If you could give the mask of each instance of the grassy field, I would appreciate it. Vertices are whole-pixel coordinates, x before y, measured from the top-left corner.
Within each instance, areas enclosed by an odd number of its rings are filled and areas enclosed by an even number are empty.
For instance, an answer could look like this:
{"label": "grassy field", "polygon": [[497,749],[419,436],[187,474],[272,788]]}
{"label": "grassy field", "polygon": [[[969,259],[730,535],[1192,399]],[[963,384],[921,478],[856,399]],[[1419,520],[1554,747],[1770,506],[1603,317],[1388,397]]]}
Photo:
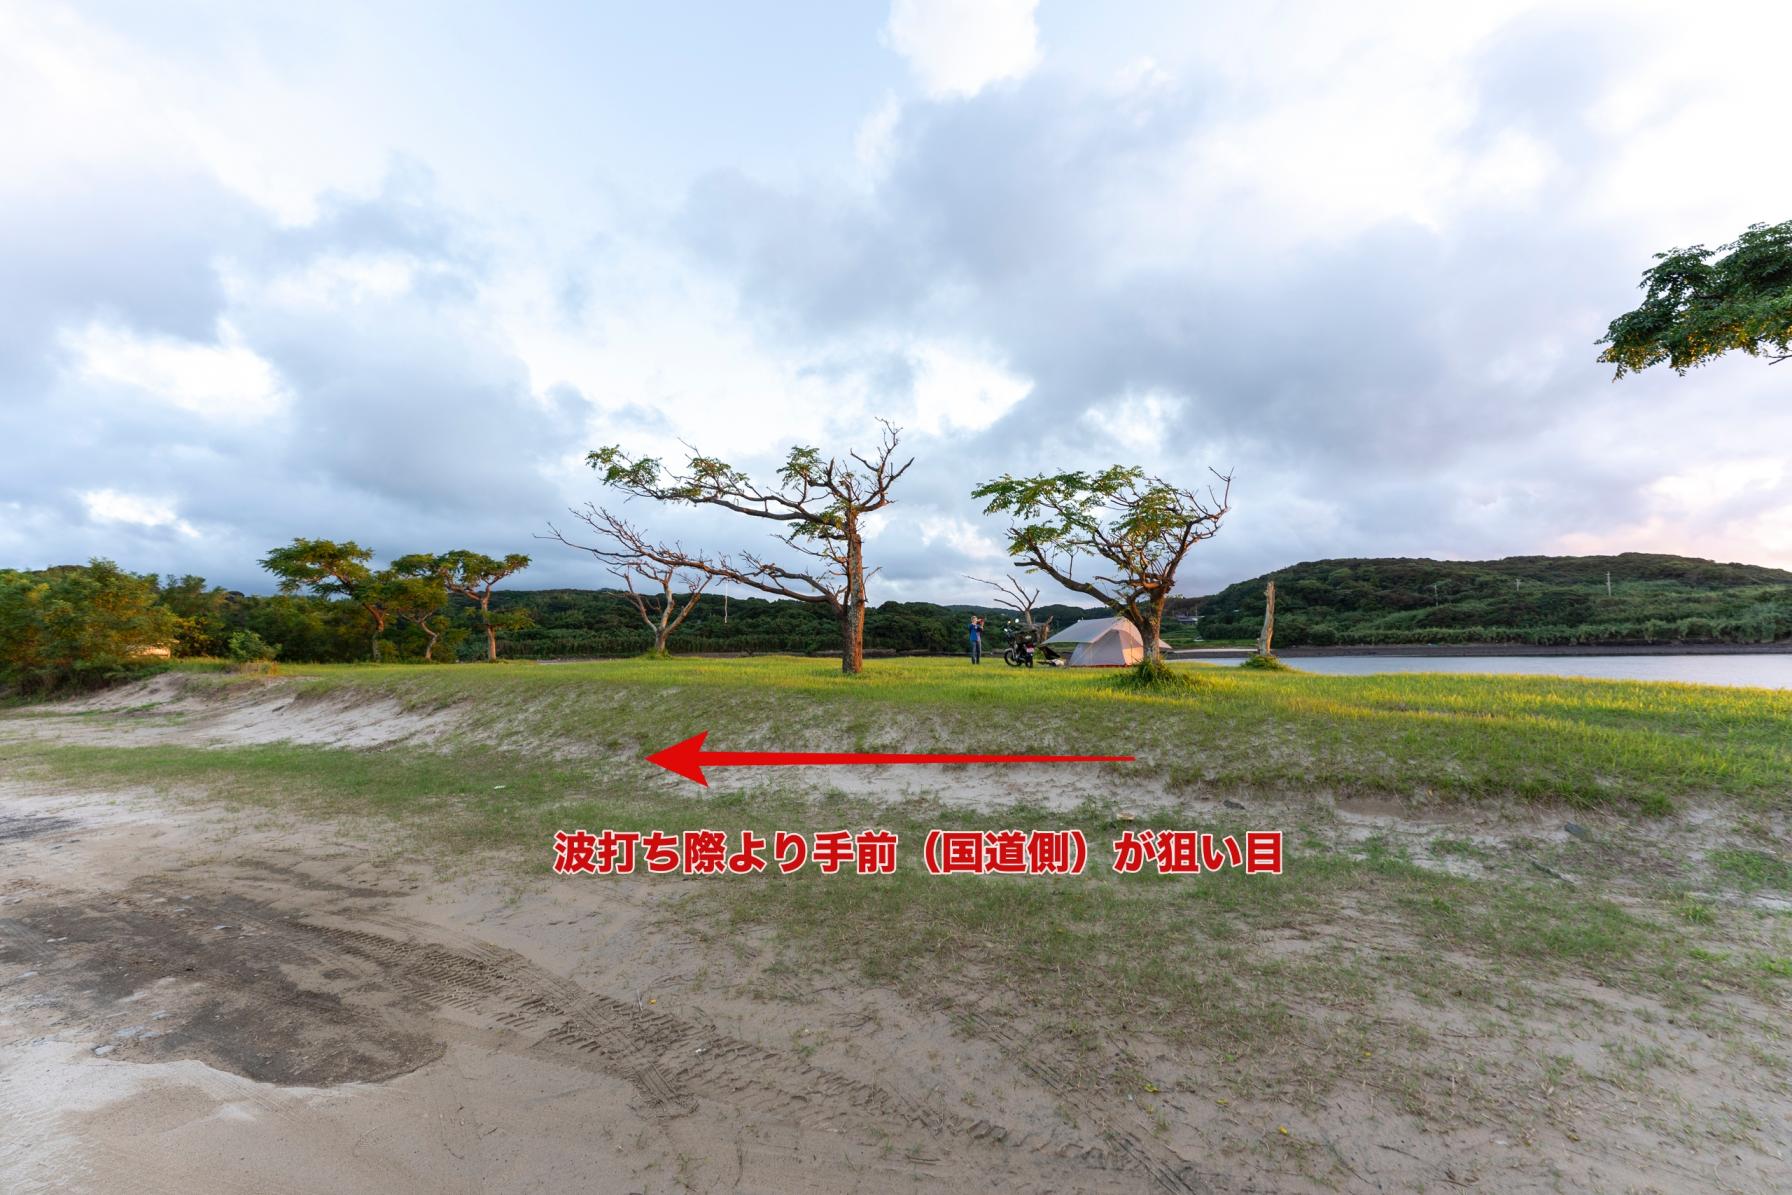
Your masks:
{"label": "grassy field", "polygon": [[[1110,674],[1019,670],[936,660],[879,661],[851,679],[824,660],[764,658],[496,666],[291,668],[275,681],[197,670],[187,678],[222,699],[271,682],[303,704],[394,700],[415,715],[452,710],[454,729],[427,747],[87,745],[0,741],[0,774],[105,786],[149,785],[176,795],[389,825],[446,866],[477,860],[544,877],[554,829],[897,829],[905,865],[891,877],[778,876],[677,883],[665,915],[720,950],[743,940],[770,942],[779,975],[852,971],[868,982],[960,1009],[986,1032],[1015,1033],[1098,1088],[1146,1095],[1188,1087],[1203,1067],[1238,1099],[1314,1102],[1345,1083],[1368,1084],[1428,1123],[1536,1123],[1556,1114],[1556,1102],[1514,1104],[1512,1086],[1550,1072],[1555,1093],[1592,1081],[1583,1062],[1549,1051],[1538,1025],[1571,1019],[1576,984],[1618,991],[1729,1043],[1739,1061],[1784,1086],[1792,920],[1755,898],[1792,895],[1786,820],[1792,759],[1792,694],[1740,689],[1484,676],[1327,677],[1200,668],[1197,688],[1162,698],[1124,691]],[[899,799],[832,786],[828,773],[800,769],[748,785],[740,772],[714,771],[707,792],[644,763],[643,755],[707,729],[710,749],[948,750],[1136,754],[1071,808],[1053,807],[1055,773],[1038,772],[1035,799],[997,809],[965,807],[947,791],[976,773],[940,773],[939,791]],[[931,827],[1082,827],[1096,852],[1080,878],[929,877],[918,864],[919,841]],[[1124,827],[1287,831],[1284,876],[1116,877],[1107,866],[1109,841]],[[1510,1042],[1510,1052],[1469,1066],[1437,1037],[1449,1025]],[[1409,815],[1428,832],[1403,836],[1347,815],[1358,807]],[[1613,1046],[1619,1077],[1640,1085],[1667,1063]],[[46,710],[43,717],[122,718]]]}

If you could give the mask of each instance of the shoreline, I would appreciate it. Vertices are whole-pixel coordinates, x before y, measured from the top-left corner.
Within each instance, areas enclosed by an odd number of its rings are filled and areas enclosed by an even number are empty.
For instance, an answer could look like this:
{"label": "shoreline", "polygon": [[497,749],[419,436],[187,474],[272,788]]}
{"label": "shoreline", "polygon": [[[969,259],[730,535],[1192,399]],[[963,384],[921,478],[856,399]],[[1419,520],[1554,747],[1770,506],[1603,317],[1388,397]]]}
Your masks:
{"label": "shoreline", "polygon": [[[1510,643],[1367,645],[1339,646],[1293,646],[1275,651],[1275,656],[1288,659],[1331,657],[1533,657],[1570,656],[1589,657],[1792,654],[1792,641],[1753,644],[1707,643],[1615,644],[1591,645],[1542,645]],[[1173,659],[1242,658],[1254,654],[1254,647],[1180,648],[1166,654]]]}

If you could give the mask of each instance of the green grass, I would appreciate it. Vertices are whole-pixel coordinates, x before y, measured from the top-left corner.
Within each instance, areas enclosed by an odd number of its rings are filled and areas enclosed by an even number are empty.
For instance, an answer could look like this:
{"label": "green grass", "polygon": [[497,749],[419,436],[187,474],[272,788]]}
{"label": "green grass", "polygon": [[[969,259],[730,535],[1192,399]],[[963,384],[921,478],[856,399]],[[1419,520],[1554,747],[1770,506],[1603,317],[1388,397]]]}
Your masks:
{"label": "green grass", "polygon": [[875,661],[859,677],[842,677],[829,661],[762,656],[744,660],[618,660],[570,665],[293,667],[315,693],[373,687],[418,707],[466,706],[472,730],[501,734],[506,721],[521,721],[544,746],[601,753],[641,779],[655,775],[638,757],[702,729],[712,729],[712,749],[845,749],[1011,751],[1022,741],[1032,750],[1138,755],[1133,773],[1180,788],[1469,799],[1505,797],[1666,813],[1678,800],[1722,794],[1768,806],[1783,800],[1792,765],[1792,692],[1552,678],[1425,674],[1341,677],[1182,666],[1197,683],[1184,692],[1128,691],[1106,670],[975,668],[956,660]]}
{"label": "green grass", "polygon": [[1708,861],[1720,877],[1746,892],[1753,892],[1766,889],[1782,892],[1792,892],[1792,863],[1763,851],[1750,849],[1720,849],[1711,852]]}

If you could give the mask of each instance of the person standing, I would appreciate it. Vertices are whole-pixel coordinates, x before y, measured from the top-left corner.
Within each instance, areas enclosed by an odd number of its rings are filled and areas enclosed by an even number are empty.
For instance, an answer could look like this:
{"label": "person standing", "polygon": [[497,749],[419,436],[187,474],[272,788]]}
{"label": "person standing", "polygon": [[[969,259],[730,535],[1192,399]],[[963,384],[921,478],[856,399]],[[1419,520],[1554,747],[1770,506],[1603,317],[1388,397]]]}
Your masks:
{"label": "person standing", "polygon": [[969,627],[970,656],[973,664],[981,664],[981,639],[984,623],[983,617],[973,615]]}

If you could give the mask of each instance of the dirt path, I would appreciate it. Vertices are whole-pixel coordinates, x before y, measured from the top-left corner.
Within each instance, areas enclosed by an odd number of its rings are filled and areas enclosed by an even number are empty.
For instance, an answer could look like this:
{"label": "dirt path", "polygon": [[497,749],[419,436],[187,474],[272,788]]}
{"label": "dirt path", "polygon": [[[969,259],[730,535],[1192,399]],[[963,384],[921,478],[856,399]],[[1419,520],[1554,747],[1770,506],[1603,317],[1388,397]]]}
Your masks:
{"label": "dirt path", "polygon": [[[10,790],[0,800],[0,1188],[8,1191],[407,1191],[740,1189],[759,1191],[937,1189],[1196,1191],[1208,1189],[1195,1168],[1120,1122],[1079,1129],[1057,1110],[1061,1093],[957,1035],[947,1014],[915,1014],[876,992],[851,992],[794,1012],[771,1003],[727,1007],[688,995],[689,944],[638,937],[644,894],[592,890],[527,905],[381,868],[369,853],[314,829],[222,823],[142,797],[119,801]],[[837,1041],[825,1059],[802,1042],[823,1028]],[[975,1117],[955,1097],[968,1084],[986,1091]]]}

